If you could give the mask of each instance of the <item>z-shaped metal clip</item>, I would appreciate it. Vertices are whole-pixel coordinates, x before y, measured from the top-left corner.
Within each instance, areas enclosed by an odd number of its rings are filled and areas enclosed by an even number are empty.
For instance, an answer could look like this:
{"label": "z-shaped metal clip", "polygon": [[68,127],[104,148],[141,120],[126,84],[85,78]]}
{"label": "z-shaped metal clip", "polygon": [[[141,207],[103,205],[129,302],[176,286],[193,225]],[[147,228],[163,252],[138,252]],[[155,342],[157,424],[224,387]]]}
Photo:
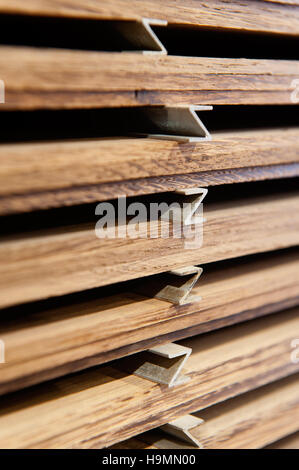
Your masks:
{"label": "z-shaped metal clip", "polygon": [[165,20],[154,19],[148,18],[143,18],[139,21],[119,21],[115,22],[115,26],[117,30],[121,33],[124,38],[130,42],[137,49],[133,51],[122,51],[125,52],[131,52],[150,55],[157,54],[163,55],[167,55],[167,51],[164,46],[155,33],[152,28],[152,26],[167,26],[168,22]]}
{"label": "z-shaped metal clip", "polygon": [[141,354],[142,362],[134,372],[134,374],[144,378],[158,383],[165,384],[171,387],[186,383],[190,378],[181,374],[182,370],[192,351],[191,348],[186,347],[172,343],[168,343],[168,344],[157,346]]}
{"label": "z-shaped metal clip", "polygon": [[167,424],[160,427],[164,432],[181,440],[189,444],[194,445],[199,448],[203,448],[199,441],[191,434],[190,430],[194,428],[199,426],[204,423],[204,420],[192,415],[185,415]]}
{"label": "z-shaped metal clip", "polygon": [[135,293],[167,301],[177,305],[183,305],[194,302],[199,302],[202,298],[197,295],[192,295],[191,292],[204,270],[200,267],[194,266],[188,266],[147,278],[144,280],[137,281],[132,289]]}
{"label": "z-shaped metal clip", "polygon": [[197,106],[191,105],[187,107],[172,107],[168,106],[143,108],[144,115],[151,124],[153,130],[145,135],[149,138],[167,140],[174,140],[180,142],[188,142],[211,141],[212,138],[209,132],[197,114],[196,112],[212,110],[213,106]]}

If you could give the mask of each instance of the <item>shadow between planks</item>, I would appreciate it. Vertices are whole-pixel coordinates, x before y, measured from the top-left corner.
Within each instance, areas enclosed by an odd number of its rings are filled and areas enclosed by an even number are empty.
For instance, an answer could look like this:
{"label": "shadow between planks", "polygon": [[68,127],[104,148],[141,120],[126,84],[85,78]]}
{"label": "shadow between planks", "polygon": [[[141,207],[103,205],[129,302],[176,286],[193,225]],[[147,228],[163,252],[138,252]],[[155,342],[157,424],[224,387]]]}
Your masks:
{"label": "shadow between planks", "polygon": [[[3,261],[0,268],[0,306],[3,307],[83,290],[154,274],[185,266],[203,264],[240,256],[295,246],[299,241],[299,215],[298,210],[299,198],[297,190],[257,197],[246,197],[236,200],[205,204],[205,221],[203,231],[203,245],[197,249],[186,249],[184,238],[96,238],[95,225],[90,223],[41,230],[2,237],[0,249],[0,257]],[[150,222],[140,222],[140,231],[145,237],[149,234]],[[159,221],[159,226],[164,229],[169,227],[167,222]]]}
{"label": "shadow between planks", "polygon": [[299,135],[298,127],[290,128],[223,132],[214,134],[212,142],[181,144],[174,142],[139,138],[105,139],[5,144],[0,145],[0,215],[16,212],[78,204],[86,202],[111,199],[125,194],[129,196],[179,189],[199,185],[207,186],[235,182],[276,178],[298,175]]}
{"label": "shadow between planks", "polygon": [[284,165],[260,166],[235,169],[219,170],[215,170],[184,175],[166,176],[162,176],[117,182],[113,183],[101,183],[97,185],[79,186],[75,186],[68,188],[22,194],[16,194],[0,197],[0,215],[11,215],[24,213],[32,211],[74,206],[75,205],[85,204],[112,199],[125,196],[128,197],[174,191],[188,188],[199,187],[209,187],[226,184],[261,181],[295,177],[299,177],[299,163],[291,163]]}
{"label": "shadow between planks", "polygon": [[[131,53],[112,53],[26,47],[0,46],[0,62],[1,78],[5,83],[6,102],[0,106],[2,110],[43,109],[61,109],[140,105],[161,104],[182,104],[182,92],[188,92],[188,102],[205,103],[198,92],[211,92],[209,99],[215,103],[231,104],[230,91],[235,102],[246,104],[245,96],[251,97],[247,104],[291,104],[292,82],[299,77],[299,62],[283,60],[210,58],[171,56],[143,55]],[[219,92],[224,97],[219,102]],[[137,95],[142,90],[141,100]],[[218,99],[212,100],[215,92]]]}
{"label": "shadow between planks", "polygon": [[[6,363],[0,365],[0,394],[17,390],[21,388],[138,352],[162,343],[174,341],[268,314],[299,304],[299,252],[295,250],[285,252],[275,253],[207,266],[191,294],[203,297],[201,301],[179,306],[165,301],[136,294],[140,284],[146,290],[147,279],[142,279],[136,283],[129,283],[120,290],[116,285],[114,293],[106,294],[85,292],[82,297],[55,299],[51,302],[25,305],[4,311],[0,311],[0,335],[6,346]],[[167,284],[167,276],[159,276],[161,287]]]}
{"label": "shadow between planks", "polygon": [[[282,439],[289,434],[298,430],[299,414],[299,399],[298,395],[299,375],[294,376],[246,393],[225,402],[193,414],[206,422],[194,428],[190,432],[193,437],[197,439],[204,449],[260,449],[278,439]],[[158,430],[153,430],[132,439],[116,445],[114,448],[175,449],[194,449],[196,448],[176,438],[169,436]],[[296,439],[286,438],[286,443],[278,444],[287,448],[291,445],[296,445]],[[277,448],[276,444],[268,448]]]}
{"label": "shadow between planks", "polygon": [[192,348],[193,352],[189,359],[184,372],[191,379],[187,383],[178,387],[169,388],[138,377],[129,372],[127,359],[120,360],[106,366],[99,366],[94,369],[40,385],[2,398],[0,408],[0,448],[97,448],[109,446],[166,423],[186,414],[197,411],[263,385],[298,372],[299,365],[290,362],[291,342],[299,326],[298,308],[277,314],[183,341],[179,344]]}

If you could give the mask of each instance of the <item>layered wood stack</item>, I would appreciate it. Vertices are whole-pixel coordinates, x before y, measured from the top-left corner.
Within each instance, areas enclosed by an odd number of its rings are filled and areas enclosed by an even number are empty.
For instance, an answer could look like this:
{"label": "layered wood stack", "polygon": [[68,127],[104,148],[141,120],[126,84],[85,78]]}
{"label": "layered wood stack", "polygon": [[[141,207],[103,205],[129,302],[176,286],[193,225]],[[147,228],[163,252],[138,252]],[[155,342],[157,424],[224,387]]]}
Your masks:
{"label": "layered wood stack", "polygon": [[[299,3],[294,1],[236,1],[80,0],[0,0],[0,73],[1,87],[0,200],[1,233],[0,294],[0,448],[9,448],[243,448],[298,448],[299,416],[299,117]],[[116,207],[121,196],[150,208],[151,203],[188,203],[202,215],[194,214],[195,228],[203,225],[203,243],[195,248],[186,245],[186,236],[177,237],[174,213],[170,221],[157,217],[158,236],[149,238],[152,221],[146,216],[139,224],[139,237],[96,237],[95,228],[100,212],[95,206],[105,201]],[[117,224],[126,232],[134,212]],[[170,238],[163,237],[163,229],[171,226]]]}

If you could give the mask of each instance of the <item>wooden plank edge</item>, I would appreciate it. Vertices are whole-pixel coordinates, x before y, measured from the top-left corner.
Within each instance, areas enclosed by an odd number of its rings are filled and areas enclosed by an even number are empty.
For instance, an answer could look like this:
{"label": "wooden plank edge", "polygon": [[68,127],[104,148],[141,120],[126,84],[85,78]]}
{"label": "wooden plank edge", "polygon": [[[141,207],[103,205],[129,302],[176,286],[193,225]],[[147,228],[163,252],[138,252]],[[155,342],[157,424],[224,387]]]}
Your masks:
{"label": "wooden plank edge", "polygon": [[212,90],[196,91],[168,91],[170,92],[141,90],[131,91],[101,92],[96,90],[88,92],[66,90],[62,91],[28,90],[24,91],[6,90],[6,102],[1,105],[0,111],[33,110],[52,109],[85,109],[100,108],[146,106],[166,105],[167,106],[197,105],[199,103],[205,105],[292,105],[290,91],[286,90],[266,91],[268,90],[228,90],[216,91]]}
{"label": "wooden plank edge", "polygon": [[170,0],[163,3],[163,8],[154,0],[145,3],[135,1],[131,2],[124,0],[99,2],[95,0],[89,0],[88,4],[84,4],[81,0],[70,0],[62,2],[57,2],[33,0],[9,0],[0,0],[0,13],[39,15],[64,17],[69,18],[139,20],[143,17],[157,18],[157,8],[159,12],[159,18],[167,21],[171,24],[184,24],[188,25],[252,31],[282,33],[299,35],[298,8],[289,0],[290,5],[280,4],[282,0],[274,4],[257,1],[251,1],[245,0],[241,3],[235,2],[223,4],[223,2],[215,0],[210,0],[208,4],[204,2],[196,2],[196,6],[192,0],[181,1],[175,8]]}
{"label": "wooden plank edge", "polygon": [[16,195],[0,196],[0,215],[10,215],[25,212],[85,204],[112,199],[125,195],[128,197],[166,192],[197,186],[207,187],[225,184],[260,181],[275,179],[296,177],[299,176],[299,163],[289,163],[291,164],[273,165],[222,170],[214,170],[189,174],[180,174],[172,176],[162,176],[120,181],[122,182],[103,183],[96,185],[80,186],[49,191],[26,193]]}
{"label": "wooden plank edge", "polygon": [[[91,371],[43,385],[17,395],[4,397],[1,403],[3,413],[0,418],[2,439],[6,435],[4,443],[8,445],[8,435],[14,436],[9,444],[15,448],[20,446],[21,442],[27,443],[26,448],[58,448],[71,447],[96,448],[105,447],[193,412],[198,411],[269,383],[298,373],[298,365],[290,362],[290,341],[297,318],[296,311],[281,313],[279,317],[262,319],[249,325],[238,326],[233,330],[225,330],[205,339],[205,347],[202,351],[203,340],[186,341],[182,344],[193,349],[193,361],[187,369],[190,381],[181,386],[180,394],[176,388],[163,387],[141,378],[123,373],[121,361],[104,368],[98,368]],[[66,413],[66,418],[75,405],[87,399],[84,410],[76,409],[70,420],[60,420],[64,433],[55,426],[51,428],[51,422],[57,423],[57,413]],[[237,345],[234,351],[226,346],[235,340],[246,345],[246,365],[240,360],[240,351]],[[211,363],[203,364],[200,358],[206,354],[205,348],[213,346],[218,352],[218,356],[211,355]],[[115,390],[114,407],[107,407],[107,400],[112,401],[112,397],[104,394],[106,388]],[[137,389],[141,393],[142,405],[139,416],[132,412],[133,407],[138,407]],[[206,367],[209,372],[209,380],[201,381]],[[32,438],[23,430],[26,426],[33,430]],[[30,414],[37,427],[27,422]],[[18,427],[21,423],[22,429],[19,433],[10,426]],[[40,421],[42,422],[41,433],[36,433]],[[219,377],[220,365],[224,362],[225,366]],[[13,441],[14,437],[19,440],[17,446]],[[88,419],[88,430],[85,424]],[[103,411],[106,416],[103,421]],[[265,345],[261,338],[266,340]],[[128,395],[128,400],[123,399]],[[224,341],[222,345],[220,338]]]}
{"label": "wooden plank edge", "polygon": [[251,320],[277,313],[283,310],[292,308],[299,305],[299,296],[288,298],[280,302],[266,304],[259,307],[243,311],[220,318],[200,323],[196,320],[193,325],[185,329],[174,330],[176,323],[171,327],[172,322],[168,320],[170,332],[166,334],[156,335],[145,339],[130,343],[122,347],[105,351],[91,356],[87,356],[75,361],[71,360],[61,366],[49,368],[33,373],[28,373],[17,379],[9,380],[0,384],[0,395],[17,391],[50,380],[59,378],[66,375],[82,371],[112,361],[124,358],[170,342],[180,341],[198,335],[218,330],[222,328],[231,326]]}

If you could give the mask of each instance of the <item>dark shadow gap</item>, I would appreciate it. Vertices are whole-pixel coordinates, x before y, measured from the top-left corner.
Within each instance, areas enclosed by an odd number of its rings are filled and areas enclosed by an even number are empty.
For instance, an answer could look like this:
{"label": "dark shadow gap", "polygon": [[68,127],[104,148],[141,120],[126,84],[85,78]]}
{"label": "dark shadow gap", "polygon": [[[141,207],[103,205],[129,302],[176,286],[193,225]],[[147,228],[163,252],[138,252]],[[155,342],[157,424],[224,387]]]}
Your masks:
{"label": "dark shadow gap", "polygon": [[191,56],[198,57],[242,58],[255,59],[274,59],[295,60],[299,60],[299,38],[294,36],[288,35],[269,33],[263,33],[252,31],[238,31],[227,29],[207,28],[188,26],[177,26],[173,25],[166,28],[158,27],[153,28],[166,48],[169,55]]}
{"label": "dark shadow gap", "polygon": [[[0,15],[0,43],[7,45],[60,48],[70,49],[118,52],[124,50],[131,51],[136,49],[136,44],[119,30],[115,21],[52,17],[12,15]],[[171,25],[167,27],[152,27],[168,51],[169,55],[193,56],[202,57],[246,58],[265,59],[279,59],[298,60],[299,38],[295,36],[279,34],[242,31],[214,28]],[[145,49],[137,46],[138,50]],[[128,24],[133,22],[122,21]]]}
{"label": "dark shadow gap", "polygon": [[[165,133],[156,126],[145,112],[150,108],[135,107],[131,108],[106,108],[87,110],[53,110],[31,111],[0,111],[0,142],[23,142],[89,138],[139,136],[150,134]],[[263,106],[246,105],[216,105],[212,111],[199,111],[198,115],[203,123],[212,134],[216,131],[269,128],[280,128],[277,132],[283,132],[283,127],[299,126],[299,106],[292,105],[278,106],[267,105]]]}
{"label": "dark shadow gap", "polygon": [[[67,207],[63,207],[13,215],[3,216],[0,219],[0,236],[6,239],[13,237],[23,237],[27,235],[33,236],[40,231],[53,229],[56,233],[57,230],[64,232],[69,231],[75,231],[80,229],[80,224],[88,224],[95,225],[101,216],[95,214],[95,209],[98,203],[93,203]],[[259,197],[279,197],[299,190],[299,178],[285,178],[278,181],[272,180],[244,183],[237,183],[214,186],[208,193],[204,201],[204,208],[208,208],[212,203],[237,203],[241,200],[251,199]],[[126,207],[135,202],[143,203],[147,209],[147,213],[148,217],[150,213],[150,203],[160,203],[165,202],[169,204],[175,201],[179,201],[178,196],[173,193],[167,192],[126,198]],[[107,201],[104,204],[111,203],[115,209],[115,221],[118,222],[118,199]]]}
{"label": "dark shadow gap", "polygon": [[[134,290],[135,283],[141,282],[139,278],[133,280],[114,284],[106,286],[51,298],[27,303],[6,308],[0,310],[1,314],[1,332],[13,331],[16,327],[21,328],[28,328],[29,323],[34,323],[37,325],[45,323],[51,323],[48,316],[51,310],[51,321],[63,320],[93,313],[98,308],[105,309],[105,299],[109,297],[123,295],[123,303],[130,303],[130,295]],[[271,262],[281,264],[282,257],[287,256],[293,256],[295,260],[299,255],[299,247],[291,247],[267,253],[249,255],[221,261],[214,262],[203,265],[204,269],[204,277],[243,266],[250,268],[251,265],[258,262],[263,263]],[[156,277],[161,277],[161,274],[150,276],[142,277],[142,283],[146,284],[147,280]],[[136,302],[137,295],[131,298],[131,302]],[[85,308],[82,314],[82,306]],[[54,309],[60,309],[57,313]]]}

